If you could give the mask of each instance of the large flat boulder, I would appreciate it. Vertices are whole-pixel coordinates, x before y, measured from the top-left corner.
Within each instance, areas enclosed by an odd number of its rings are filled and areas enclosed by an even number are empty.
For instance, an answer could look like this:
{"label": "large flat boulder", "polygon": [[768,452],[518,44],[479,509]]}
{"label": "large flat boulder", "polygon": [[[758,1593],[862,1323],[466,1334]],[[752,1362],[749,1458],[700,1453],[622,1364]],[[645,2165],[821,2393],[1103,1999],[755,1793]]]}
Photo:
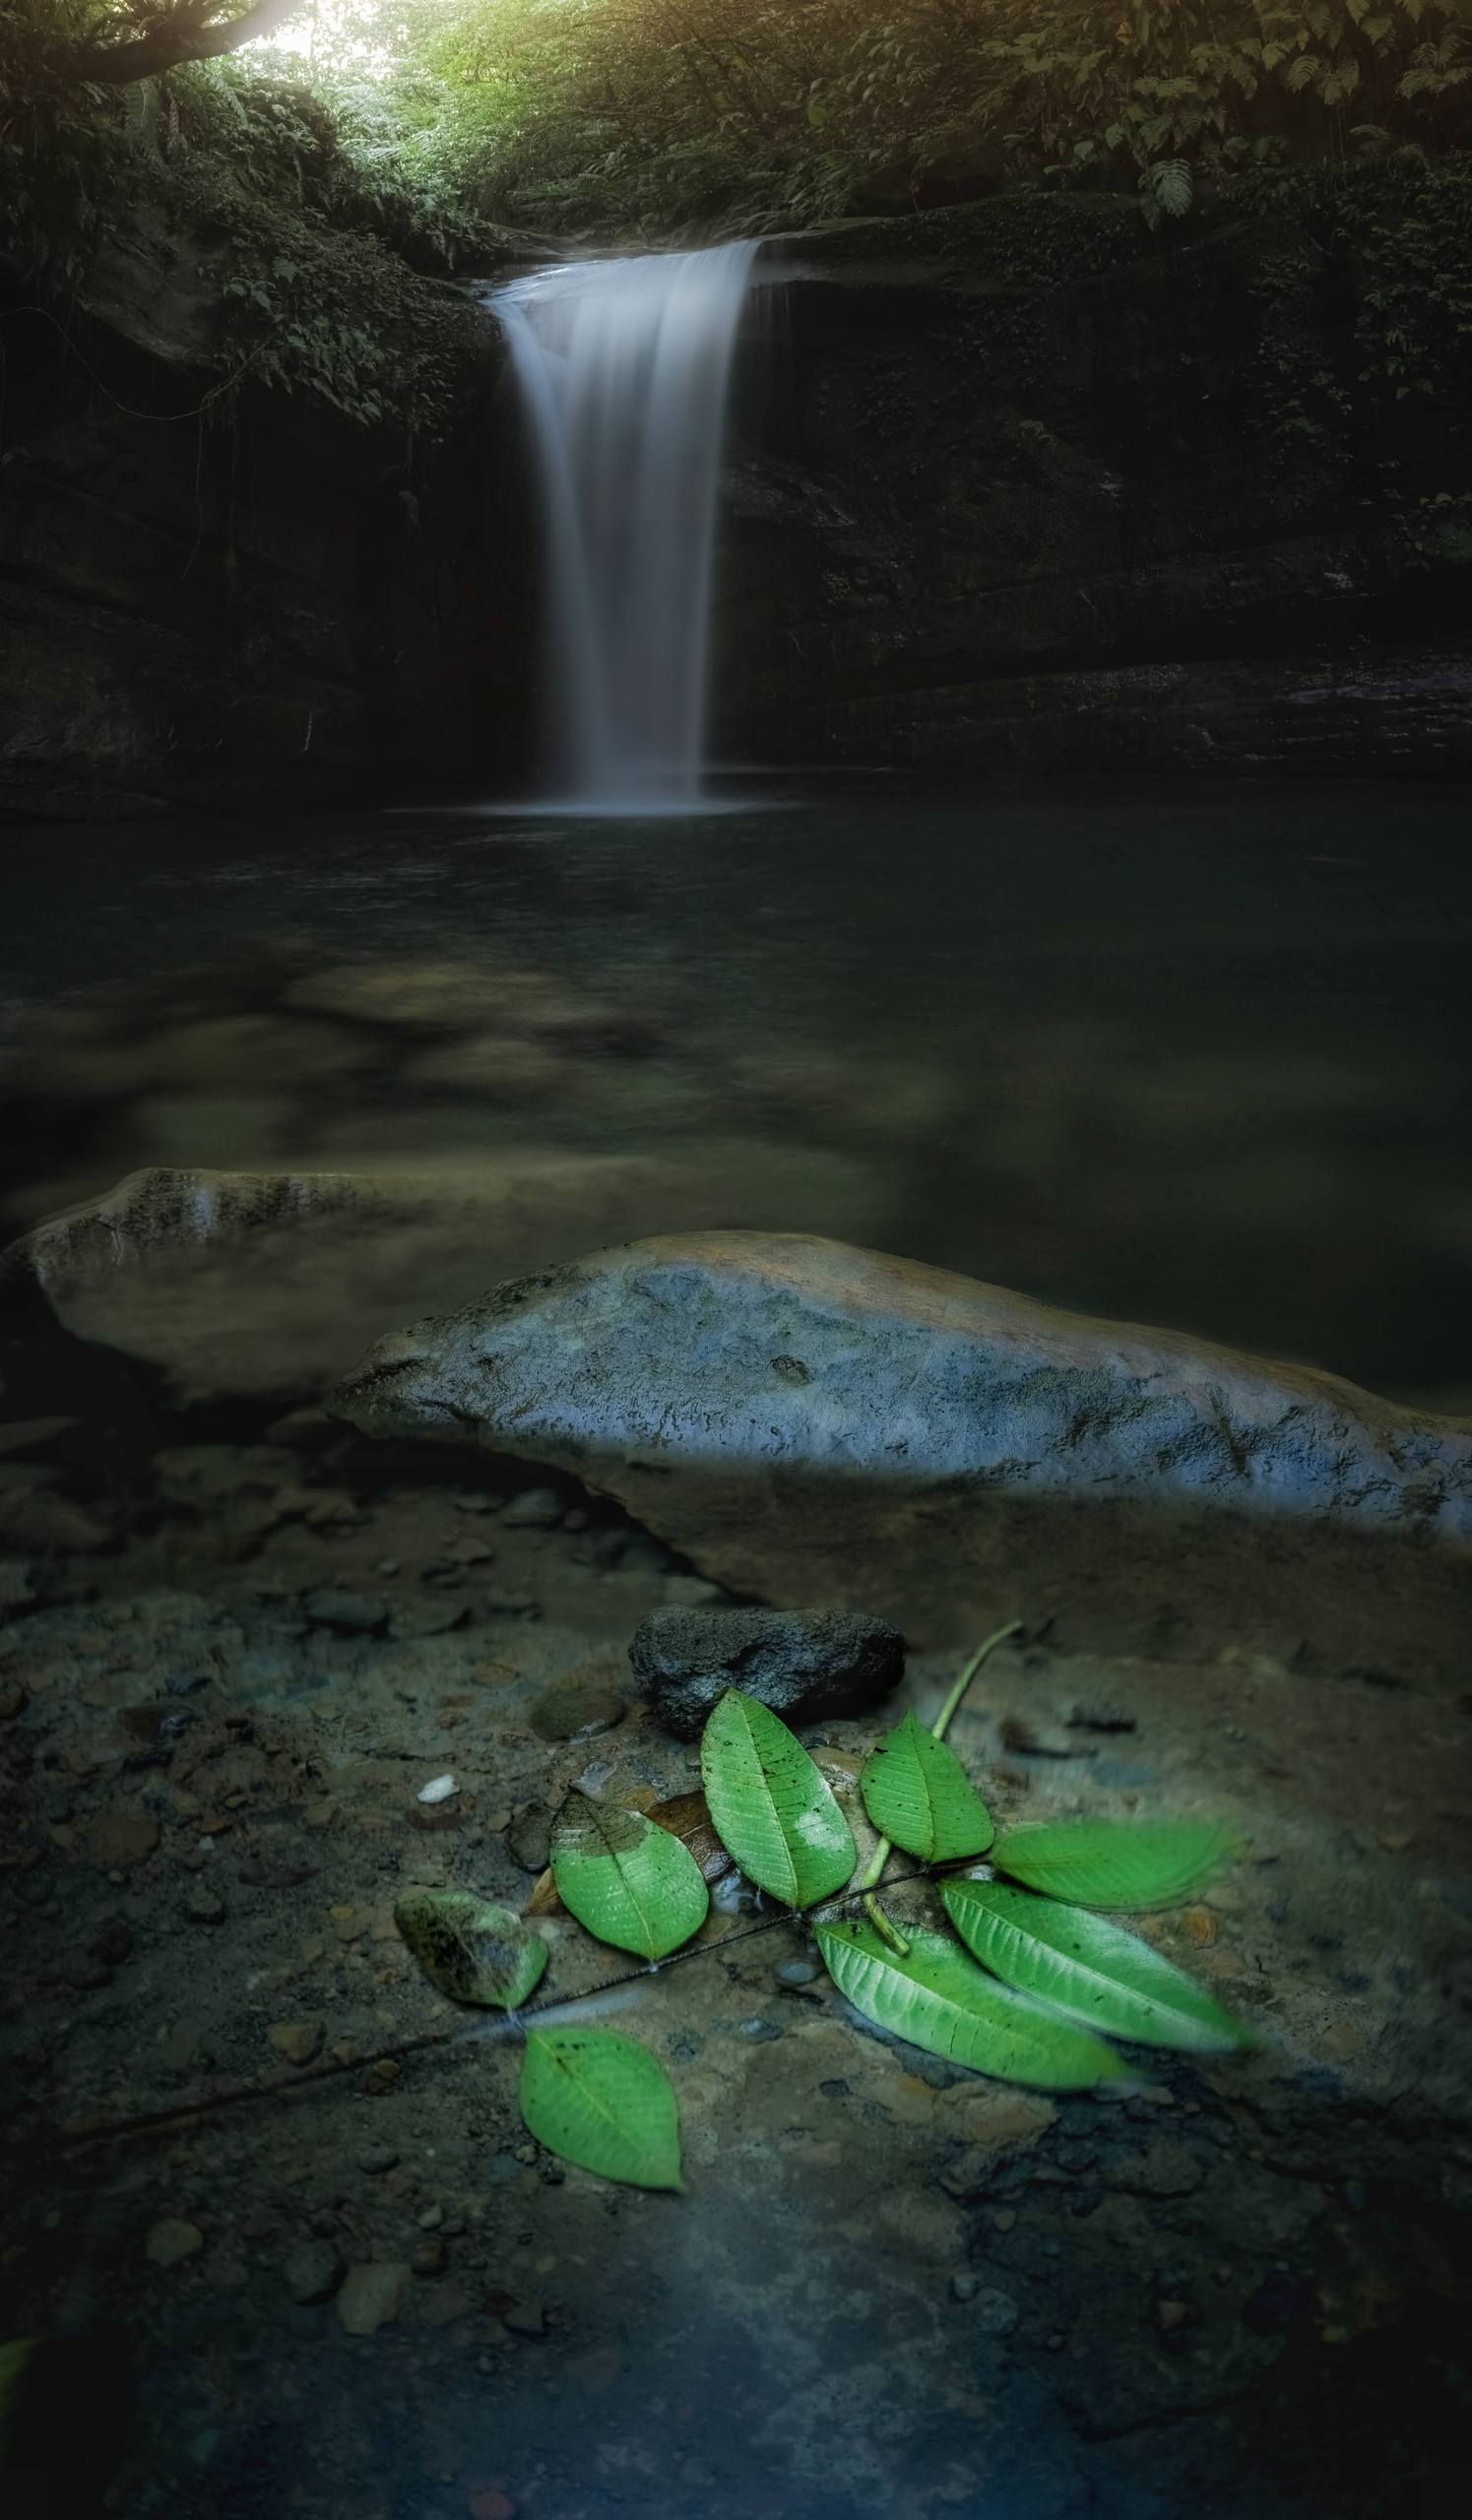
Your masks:
{"label": "large flat boulder", "polygon": [[1419,1416],[1315,1369],[1272,1363],[1183,1335],[1085,1318],[933,1268],[805,1235],[716,1232],[639,1241],[501,1287],[465,1309],[384,1340],[338,1391],[335,1407],[363,1431],[479,1443],[571,1473],[618,1499],[710,1576],[759,1599],[869,1609],[895,1620],[916,1643],[954,1643],[999,1617],[1051,1623],[1054,1639],[1198,1658],[1248,1643],[1317,1668],[1360,1670],[1415,1686],[1425,1670],[1466,1674],[1472,1563],[1472,1421]]}
{"label": "large flat boulder", "polygon": [[429,1300],[448,1309],[469,1302],[489,1281],[571,1259],[594,1243],[635,1232],[677,1230],[721,1210],[738,1223],[802,1208],[851,1232],[871,1226],[879,1193],[869,1167],[845,1154],[746,1136],[650,1152],[606,1155],[514,1148],[375,1169],[238,1171],[153,1166],[36,1227],[0,1254],[0,1328],[26,1340],[29,1382],[44,1396],[46,1324],[155,1371],[171,1401],[321,1395],[374,1339]]}

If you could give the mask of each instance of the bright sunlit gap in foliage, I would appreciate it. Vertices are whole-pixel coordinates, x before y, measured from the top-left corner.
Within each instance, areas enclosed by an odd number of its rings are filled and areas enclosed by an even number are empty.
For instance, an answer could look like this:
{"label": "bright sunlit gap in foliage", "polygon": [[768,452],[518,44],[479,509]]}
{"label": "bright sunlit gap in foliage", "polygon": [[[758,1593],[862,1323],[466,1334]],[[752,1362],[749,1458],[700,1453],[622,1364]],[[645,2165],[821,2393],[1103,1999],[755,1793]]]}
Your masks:
{"label": "bright sunlit gap in foliage", "polygon": [[957,205],[1020,184],[1128,197],[1153,227],[1190,219],[1235,188],[1268,185],[1295,162],[1344,166],[1399,158],[1413,178],[1418,155],[1464,146],[1472,100],[1472,0],[682,0],[674,13],[644,0],[159,0],[157,13],[127,0],[5,0],[0,13],[0,72],[10,25],[32,27],[38,46],[73,29],[87,50],[137,40],[137,28],[208,27],[212,59],[179,75],[216,84],[308,81],[345,156],[377,182],[423,194],[449,259],[465,261],[444,214],[554,238],[632,245],[708,244],[827,220]]}

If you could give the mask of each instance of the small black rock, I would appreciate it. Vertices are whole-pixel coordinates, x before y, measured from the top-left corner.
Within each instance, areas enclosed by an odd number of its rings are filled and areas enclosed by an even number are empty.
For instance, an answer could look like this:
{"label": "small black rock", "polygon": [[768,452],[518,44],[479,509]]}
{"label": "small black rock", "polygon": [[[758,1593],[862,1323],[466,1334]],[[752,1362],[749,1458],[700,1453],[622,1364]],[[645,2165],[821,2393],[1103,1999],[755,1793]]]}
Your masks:
{"label": "small black rock", "polygon": [[666,1730],[682,1739],[695,1739],[714,1706],[727,1690],[735,1687],[757,1698],[792,1725],[862,1715],[898,1682],[904,1668],[904,1637],[886,1621],[855,1612],[672,1606],[655,1611],[637,1628],[628,1651],[635,1683]]}

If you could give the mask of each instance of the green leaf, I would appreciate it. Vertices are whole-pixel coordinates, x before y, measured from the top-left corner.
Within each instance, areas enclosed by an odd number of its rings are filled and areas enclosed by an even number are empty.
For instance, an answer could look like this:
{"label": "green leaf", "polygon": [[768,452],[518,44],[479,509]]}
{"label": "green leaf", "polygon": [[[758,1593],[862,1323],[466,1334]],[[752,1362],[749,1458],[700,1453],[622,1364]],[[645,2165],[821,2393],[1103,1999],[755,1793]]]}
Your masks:
{"label": "green leaf", "polygon": [[840,1991],[868,2019],[915,2045],[995,2078],[1061,2090],[1089,2088],[1123,2075],[1127,2068],[1104,2043],[989,1979],[949,1934],[932,1928],[905,1926],[910,1950],[900,1958],[867,1923],[820,1925],[815,1931],[821,1954]]}
{"label": "green leaf", "polygon": [[708,1891],[699,1865],[681,1841],[636,1810],[596,1801],[576,1792],[565,1801],[551,1835],[550,1860],[557,1891],[569,1912],[601,1940],[652,1960],[664,1957],[697,1930],[708,1914]]}
{"label": "green leaf", "polygon": [[992,1858],[997,1869],[1034,1889],[1083,1906],[1124,1910],[1143,1910],[1180,1904],[1211,1879],[1237,1850],[1232,1834],[1216,1824],[1102,1821],[1028,1825],[1011,1832],[994,1846]]}
{"label": "green leaf", "polygon": [[638,2042],[606,2030],[538,2030],[528,2035],[520,2088],[523,2121],[536,2140],[562,2159],[608,2178],[651,2189],[681,2189],[677,2098],[659,2060]]}
{"label": "green leaf", "polygon": [[930,1863],[979,1855],[991,1845],[994,1832],[992,1821],[953,1752],[923,1727],[912,1710],[870,1755],[861,1776],[861,1790],[868,1816],[877,1830],[899,1848]]}
{"label": "green leaf", "polygon": [[713,1825],[738,1867],[753,1883],[796,1908],[806,1907],[846,1886],[857,1857],[852,1832],[830,1789],[796,1736],[763,1703],[741,1692],[729,1689],[713,1710],[702,1736],[701,1761],[704,1788]]}
{"label": "green leaf", "polygon": [[408,1893],[396,1903],[394,1922],[424,1974],[441,1992],[458,2002],[511,2009],[525,2001],[540,1981],[546,1964],[546,1947],[512,1909],[485,1902],[475,1893],[449,1890],[427,1890]]}
{"label": "green leaf", "polygon": [[1068,1907],[1001,1882],[956,1881],[941,1890],[945,1910],[974,1956],[1006,1984],[1118,2037],[1151,2046],[1209,2052],[1246,2045],[1248,2034],[1187,1977],[1139,1938],[1088,1910]]}

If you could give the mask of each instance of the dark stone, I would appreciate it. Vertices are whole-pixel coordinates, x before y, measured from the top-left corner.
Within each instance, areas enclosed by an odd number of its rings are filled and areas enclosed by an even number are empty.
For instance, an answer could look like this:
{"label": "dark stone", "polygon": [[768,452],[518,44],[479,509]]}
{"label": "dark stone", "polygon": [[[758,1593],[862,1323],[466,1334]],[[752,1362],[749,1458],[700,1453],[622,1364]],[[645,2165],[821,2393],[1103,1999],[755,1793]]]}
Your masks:
{"label": "dark stone", "polygon": [[628,1651],[635,1683],[666,1730],[683,1739],[696,1738],[716,1702],[731,1687],[754,1696],[792,1725],[862,1715],[898,1682],[904,1669],[904,1639],[889,1623],[854,1612],[671,1607],[655,1611],[638,1626]]}
{"label": "dark stone", "polygon": [[319,2239],[304,2243],[293,2251],[283,2270],[286,2287],[292,2300],[303,2305],[324,2302],[334,2295],[343,2281],[346,2267],[335,2246]]}
{"label": "dark stone", "polygon": [[504,1834],[507,1849],[517,1862],[529,1871],[542,1872],[548,1862],[553,1813],[547,1805],[538,1802],[523,1804],[515,1813]]}
{"label": "dark stone", "polygon": [[310,1593],[302,1604],[307,1616],[313,1624],[329,1627],[345,1633],[373,1633],[387,1623],[390,1613],[389,1605],[383,1601],[348,1590],[325,1587]]}

